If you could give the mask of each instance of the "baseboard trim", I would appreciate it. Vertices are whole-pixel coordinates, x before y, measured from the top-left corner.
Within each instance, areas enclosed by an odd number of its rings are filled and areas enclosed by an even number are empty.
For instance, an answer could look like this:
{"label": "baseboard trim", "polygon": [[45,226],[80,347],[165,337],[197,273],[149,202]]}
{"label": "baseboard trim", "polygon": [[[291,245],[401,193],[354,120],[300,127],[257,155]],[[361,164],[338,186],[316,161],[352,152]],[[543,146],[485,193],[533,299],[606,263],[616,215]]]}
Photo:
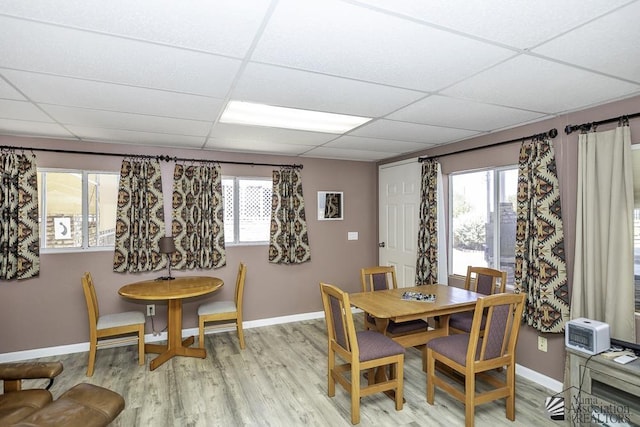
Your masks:
{"label": "baseboard trim", "polygon": [[529,368],[516,364],[516,374],[542,386],[552,391],[557,393],[563,391],[563,383],[552,378],[542,374]]}
{"label": "baseboard trim", "polygon": [[[70,354],[89,351],[89,342],[43,348],[0,354],[0,363],[21,361],[26,360]],[[247,321],[243,322],[244,329],[250,329],[279,324],[283,324],[313,319],[324,318],[324,311],[314,312]],[[167,340],[167,332],[162,332],[158,334],[145,334],[145,343],[150,343]],[[197,327],[182,330],[182,337],[197,336],[199,332]],[[218,333],[235,330],[231,325],[230,327],[217,329],[210,333]],[[117,344],[113,346],[131,345],[129,344]],[[108,343],[108,339],[104,342]]]}
{"label": "baseboard trim", "polygon": [[[22,351],[0,354],[0,363],[20,361],[89,351],[89,342],[81,343]],[[306,313],[255,320],[242,322],[244,329],[249,329],[281,324],[324,318],[324,311]],[[563,389],[563,383],[520,365],[516,365],[516,374],[547,388],[557,393]],[[145,342],[150,343],[167,340],[167,335],[165,331],[157,335],[149,334],[145,334]],[[198,336],[198,328],[183,329],[182,334],[183,337],[194,336]],[[214,330],[209,333],[219,333],[229,331],[233,331],[235,328],[231,326]]]}

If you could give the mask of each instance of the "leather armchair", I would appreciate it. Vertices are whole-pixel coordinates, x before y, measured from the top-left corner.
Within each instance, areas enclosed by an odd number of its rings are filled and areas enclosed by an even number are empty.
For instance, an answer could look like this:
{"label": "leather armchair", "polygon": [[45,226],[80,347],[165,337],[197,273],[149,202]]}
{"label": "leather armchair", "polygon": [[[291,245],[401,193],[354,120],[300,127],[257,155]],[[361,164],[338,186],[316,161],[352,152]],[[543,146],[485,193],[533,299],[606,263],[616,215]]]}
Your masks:
{"label": "leather armchair", "polygon": [[[0,363],[0,380],[4,381],[4,394],[0,395],[0,426],[59,426],[63,425],[68,427],[79,426],[84,427],[105,426],[112,422],[124,408],[125,404],[123,397],[117,393],[99,386],[85,383],[78,384],[65,392],[55,402],[52,395],[48,390],[53,383],[54,378],[62,372],[64,366],[59,362],[50,362],[44,363],[32,362]],[[51,380],[45,389],[22,389],[22,379],[47,379]]]}

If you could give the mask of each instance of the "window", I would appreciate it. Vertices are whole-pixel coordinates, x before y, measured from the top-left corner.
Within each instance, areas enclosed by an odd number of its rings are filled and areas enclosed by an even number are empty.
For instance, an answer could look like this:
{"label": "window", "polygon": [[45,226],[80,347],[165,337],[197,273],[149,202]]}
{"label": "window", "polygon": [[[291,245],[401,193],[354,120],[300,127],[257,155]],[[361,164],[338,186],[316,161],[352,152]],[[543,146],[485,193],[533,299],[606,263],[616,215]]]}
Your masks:
{"label": "window", "polygon": [[451,266],[450,270],[453,274],[466,275],[468,265],[489,267],[507,271],[507,286],[513,285],[515,261],[516,199],[518,172],[517,167],[502,168],[453,174],[450,178],[451,199],[450,204],[450,216]]}
{"label": "window", "polygon": [[633,213],[634,251],[634,274],[635,296],[635,311],[640,313],[640,145],[633,145],[632,157],[634,180],[634,209]]}
{"label": "window", "polygon": [[225,243],[230,244],[255,243],[269,243],[270,234],[272,179],[255,178],[223,177],[222,182],[224,206],[224,221]]}
{"label": "window", "polygon": [[119,174],[115,173],[96,172],[77,170],[40,170],[38,174],[39,220],[41,231],[41,249],[68,249],[113,248],[115,239],[115,231]]}

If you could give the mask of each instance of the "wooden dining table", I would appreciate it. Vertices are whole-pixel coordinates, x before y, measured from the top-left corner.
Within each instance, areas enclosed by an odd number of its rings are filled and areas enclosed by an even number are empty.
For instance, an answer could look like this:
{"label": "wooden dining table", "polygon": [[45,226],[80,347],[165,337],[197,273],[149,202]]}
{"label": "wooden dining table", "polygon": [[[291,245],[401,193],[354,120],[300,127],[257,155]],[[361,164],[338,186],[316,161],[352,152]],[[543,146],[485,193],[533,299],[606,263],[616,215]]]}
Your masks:
{"label": "wooden dining table", "polygon": [[[474,309],[478,298],[484,295],[452,286],[439,284],[355,293],[349,294],[350,304],[365,311],[375,318],[376,329],[385,335],[389,321],[400,322],[439,316],[438,328],[428,330],[421,333],[413,333],[409,335],[392,337],[394,340],[405,347],[410,347],[426,344],[431,338],[449,335],[449,315],[458,312],[470,311]],[[436,296],[432,302],[405,300],[401,296],[406,292],[412,292]]]}
{"label": "wooden dining table", "polygon": [[122,296],[130,299],[151,301],[168,300],[167,338],[167,344],[145,344],[145,353],[155,353],[160,354],[150,362],[150,370],[154,370],[168,360],[175,356],[182,356],[206,358],[206,350],[202,348],[193,348],[189,347],[195,342],[193,336],[182,339],[182,301],[186,298],[201,296],[215,291],[223,286],[223,282],[220,278],[205,276],[185,276],[176,277],[172,280],[147,280],[126,285],[120,288],[118,292]]}

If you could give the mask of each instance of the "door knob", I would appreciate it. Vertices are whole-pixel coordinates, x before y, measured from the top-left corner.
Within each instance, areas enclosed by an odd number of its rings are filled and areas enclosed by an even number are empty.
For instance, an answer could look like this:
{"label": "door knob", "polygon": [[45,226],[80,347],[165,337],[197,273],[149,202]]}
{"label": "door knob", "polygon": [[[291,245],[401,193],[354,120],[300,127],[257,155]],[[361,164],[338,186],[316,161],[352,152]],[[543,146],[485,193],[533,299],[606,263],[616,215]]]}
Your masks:
{"label": "door knob", "polygon": [[385,242],[381,242],[377,245],[381,248],[384,248],[385,246]]}

